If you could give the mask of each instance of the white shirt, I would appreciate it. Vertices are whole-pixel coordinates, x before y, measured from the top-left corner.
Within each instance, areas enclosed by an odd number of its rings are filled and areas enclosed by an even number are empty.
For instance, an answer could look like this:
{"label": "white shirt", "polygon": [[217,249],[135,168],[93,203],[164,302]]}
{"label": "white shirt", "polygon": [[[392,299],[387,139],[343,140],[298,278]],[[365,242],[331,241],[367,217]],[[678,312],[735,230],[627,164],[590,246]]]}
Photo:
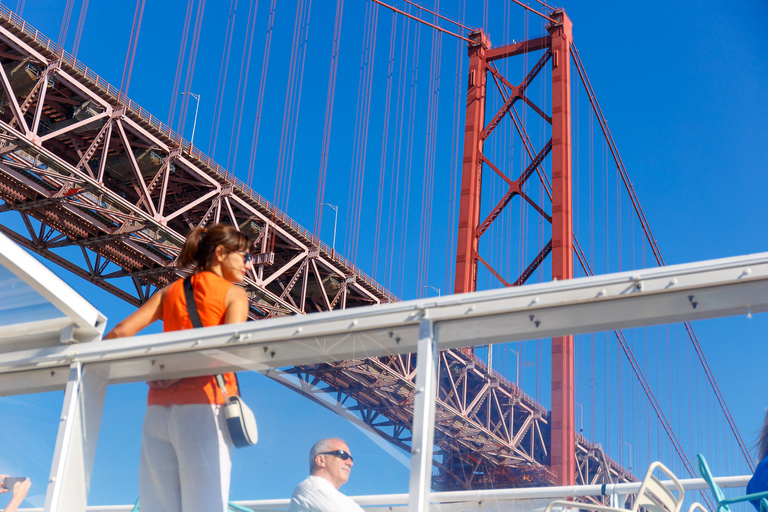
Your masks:
{"label": "white shirt", "polygon": [[289,512],[363,512],[362,508],[350,498],[340,492],[328,481],[322,477],[310,476],[295,487],[293,492],[289,508]]}

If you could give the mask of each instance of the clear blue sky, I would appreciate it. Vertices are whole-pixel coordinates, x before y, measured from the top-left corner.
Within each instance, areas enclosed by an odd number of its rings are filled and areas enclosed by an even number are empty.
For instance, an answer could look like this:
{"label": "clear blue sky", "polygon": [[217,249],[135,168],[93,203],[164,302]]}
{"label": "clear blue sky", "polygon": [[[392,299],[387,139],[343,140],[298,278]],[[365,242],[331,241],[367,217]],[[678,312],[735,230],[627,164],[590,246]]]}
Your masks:
{"label": "clear blue sky", "polygon": [[[573,23],[575,42],[644,209],[668,264],[767,251],[768,213],[763,191],[768,190],[768,110],[765,87],[768,76],[768,31],[761,22],[768,12],[765,1],[651,2],[566,2],[564,6]],[[392,13],[378,8],[371,95],[360,234],[356,246],[350,240],[355,219],[350,176],[359,171],[356,129],[360,76],[370,61],[361,59],[368,1],[345,0],[325,200],[340,206],[337,248],[399,296],[408,299],[451,289],[454,221],[451,155],[454,147],[454,105],[461,105],[467,64],[465,47],[448,35],[434,40],[431,29],[416,24],[397,17],[390,123],[384,125]],[[261,431],[259,446],[235,452],[231,499],[286,498],[306,472],[306,452],[317,438],[333,435],[347,438],[358,462],[344,491],[350,495],[406,492],[408,475],[403,464],[338,417],[260,376],[242,373],[244,396],[257,412]],[[310,230],[314,227],[335,2],[312,2],[300,103],[296,126],[290,193],[275,198],[275,169],[280,168],[280,151],[296,2],[277,2],[253,188]],[[602,444],[613,458],[641,474],[650,461],[661,460],[681,476],[687,476],[668,444],[659,438],[657,424],[613,339],[600,334],[577,339],[577,401],[583,405],[585,436]],[[230,145],[240,74],[250,0],[239,0],[216,149],[212,149],[212,129],[230,3],[207,1],[191,91],[201,95],[195,144],[246,181],[270,4],[259,0],[237,159]],[[680,325],[631,332],[628,338],[690,457],[703,451],[721,475],[746,472]],[[653,265],[606,154],[582,90],[573,100],[576,232],[599,273]],[[768,403],[768,390],[761,384],[768,319],[758,316],[695,323],[700,341],[743,436],[751,444]],[[91,490],[91,504],[128,503],[136,499],[140,427],[145,405],[145,384],[113,386],[108,393]],[[63,393],[0,398],[6,442],[0,452],[0,472],[33,477],[30,505],[42,506]],[[162,120],[168,118],[187,1],[146,3],[128,96]],[[90,1],[77,58],[115,86],[121,83],[135,3]],[[545,33],[541,20],[506,0],[468,1],[474,10],[461,13],[465,2],[443,0],[438,12],[474,28],[486,26],[494,46]],[[483,247],[489,259],[513,280],[524,256],[538,252],[538,222],[526,216],[526,244],[517,243],[517,204]],[[523,350],[521,383],[524,390],[549,407],[549,348],[546,341],[533,341],[511,348]],[[22,17],[56,41],[67,4],[65,0],[25,0]],[[133,309],[72,275],[54,269],[116,323]],[[509,131],[500,131],[511,143],[488,142],[487,151],[514,176],[525,162]],[[393,165],[399,153],[398,205],[388,217]],[[514,356],[500,349],[496,367],[514,380]],[[330,245],[333,231],[333,213],[326,209],[318,234]],[[76,0],[64,48],[72,50],[81,3]],[[533,62],[519,59],[504,69],[516,82]],[[526,123],[536,146],[546,132],[530,111]],[[398,141],[397,118],[412,113],[412,128]],[[535,81],[530,97],[548,107],[545,87]],[[376,215],[380,178],[384,183],[384,214]],[[430,95],[436,99],[436,128],[430,131]],[[195,105],[192,101],[183,134],[190,138]],[[399,236],[394,253],[387,252],[386,233]],[[487,198],[501,190],[498,181],[489,176]],[[440,43],[440,68],[431,65],[434,43]],[[407,28],[409,60],[399,68]],[[424,157],[434,131],[435,161]],[[499,286],[481,272],[481,287]],[[376,246],[372,237],[378,224],[383,240]],[[11,224],[18,220],[5,213],[0,222]],[[457,61],[462,69],[456,96]],[[403,99],[397,99],[399,85],[404,84]],[[410,190],[406,209],[402,190]],[[385,174],[378,174],[384,154]],[[173,118],[180,119],[180,100]],[[547,280],[546,271],[533,277]],[[412,59],[418,48],[418,68]],[[403,9],[402,0],[389,1]]]}

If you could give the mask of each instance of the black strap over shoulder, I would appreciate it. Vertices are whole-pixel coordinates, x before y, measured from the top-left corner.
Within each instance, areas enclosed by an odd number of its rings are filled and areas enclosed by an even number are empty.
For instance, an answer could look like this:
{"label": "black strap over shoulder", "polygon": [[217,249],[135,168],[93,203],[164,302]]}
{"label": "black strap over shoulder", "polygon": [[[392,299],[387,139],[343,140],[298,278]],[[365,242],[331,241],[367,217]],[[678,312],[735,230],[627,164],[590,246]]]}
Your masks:
{"label": "black strap over shoulder", "polygon": [[187,309],[192,325],[196,328],[203,327],[202,323],[200,319],[196,303],[194,297],[194,293],[191,281],[191,276],[185,278],[183,284],[186,302]]}
{"label": "black strap over shoulder", "polygon": [[[188,314],[193,327],[198,328],[203,327],[202,323],[200,319],[196,303],[194,297],[193,287],[191,281],[191,276],[185,278],[183,284]],[[216,376],[217,382],[225,398],[226,403],[230,403],[230,399],[227,392],[223,376],[220,374]],[[235,375],[237,389],[239,389],[239,384],[237,381],[237,377]]]}

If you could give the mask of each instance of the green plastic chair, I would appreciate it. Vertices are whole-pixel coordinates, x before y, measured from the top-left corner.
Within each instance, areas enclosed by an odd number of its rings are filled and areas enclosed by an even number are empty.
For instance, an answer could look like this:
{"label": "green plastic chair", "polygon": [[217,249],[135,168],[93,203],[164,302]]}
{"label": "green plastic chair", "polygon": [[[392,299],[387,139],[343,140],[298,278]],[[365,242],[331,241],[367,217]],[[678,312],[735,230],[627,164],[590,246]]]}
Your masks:
{"label": "green plastic chair", "polygon": [[756,500],[761,500],[760,505],[761,512],[768,512],[768,491],[746,495],[735,498],[726,498],[721,489],[714,480],[705,458],[702,454],[697,454],[697,462],[699,473],[709,486],[712,492],[716,502],[715,507],[717,512],[730,512],[728,505],[738,503]]}

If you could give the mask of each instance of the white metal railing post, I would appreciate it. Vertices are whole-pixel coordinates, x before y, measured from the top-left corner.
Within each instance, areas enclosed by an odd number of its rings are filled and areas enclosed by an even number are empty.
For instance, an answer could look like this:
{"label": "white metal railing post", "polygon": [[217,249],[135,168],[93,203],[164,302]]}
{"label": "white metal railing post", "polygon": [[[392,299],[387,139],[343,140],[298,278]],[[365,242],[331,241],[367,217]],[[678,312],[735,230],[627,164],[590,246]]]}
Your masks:
{"label": "white metal railing post", "polygon": [[64,399],[51,470],[45,500],[44,511],[49,512],[78,510],[85,510],[101,420],[108,379],[108,375],[104,372],[96,371],[78,361],[71,363]]}
{"label": "white metal railing post", "polygon": [[410,475],[408,512],[423,512],[428,510],[431,486],[433,446],[437,367],[438,361],[437,341],[435,337],[432,320],[428,318],[421,318],[419,325],[419,333],[417,359],[416,389],[414,403],[414,413],[411,455],[411,471]]}

